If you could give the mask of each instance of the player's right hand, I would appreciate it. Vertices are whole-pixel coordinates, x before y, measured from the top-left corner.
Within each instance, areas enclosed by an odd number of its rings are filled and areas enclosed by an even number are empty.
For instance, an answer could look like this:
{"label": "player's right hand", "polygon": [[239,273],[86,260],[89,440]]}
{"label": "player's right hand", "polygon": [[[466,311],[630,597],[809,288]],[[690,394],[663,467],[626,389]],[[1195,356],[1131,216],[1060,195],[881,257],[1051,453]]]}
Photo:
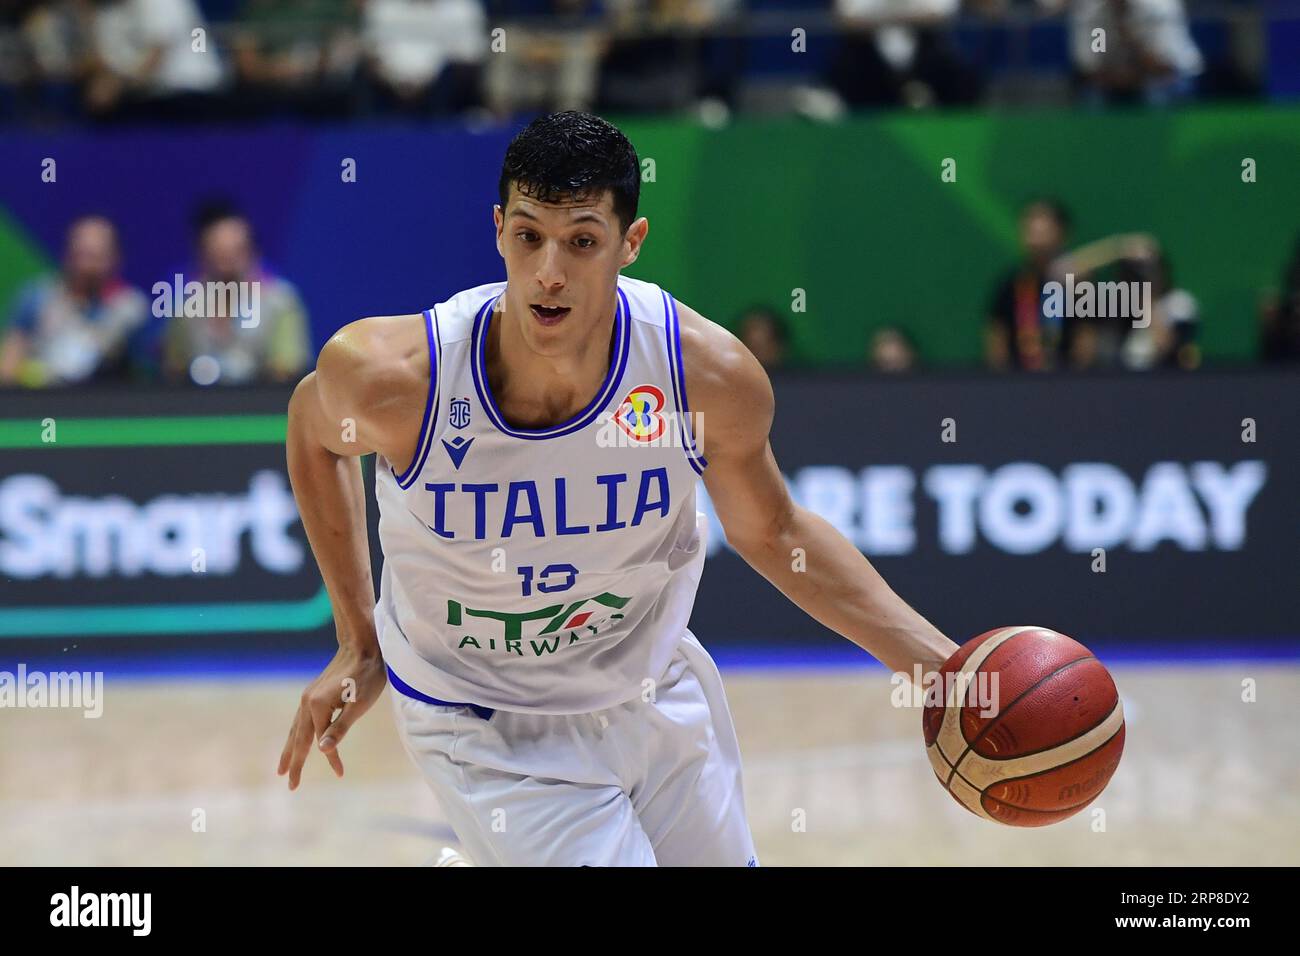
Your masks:
{"label": "player's right hand", "polygon": [[383,691],[386,681],[386,668],[378,649],[364,652],[349,646],[341,646],[323,672],[304,690],[279,762],[277,775],[288,774],[290,791],[296,789],[300,781],[302,768],[315,740],[338,777],[343,775],[343,765],[337,748],[353,723],[368,710]]}

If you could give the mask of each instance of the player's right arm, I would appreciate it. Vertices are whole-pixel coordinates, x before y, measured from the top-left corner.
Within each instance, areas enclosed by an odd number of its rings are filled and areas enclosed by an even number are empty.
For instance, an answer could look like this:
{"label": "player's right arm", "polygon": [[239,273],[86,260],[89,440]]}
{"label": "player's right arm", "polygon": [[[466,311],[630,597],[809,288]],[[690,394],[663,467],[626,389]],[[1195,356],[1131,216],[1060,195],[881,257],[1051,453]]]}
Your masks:
{"label": "player's right arm", "polygon": [[289,403],[286,451],[290,480],[307,537],[330,596],[339,647],[334,659],[304,692],[279,763],[278,774],[288,774],[290,789],[295,789],[314,740],[339,776],[344,770],[336,748],[349,728],[377,699],[385,684],[385,670],[373,621],[374,599],[366,522],[365,499],[358,456],[378,451],[394,464],[404,464],[412,457],[427,386],[427,368],[421,376],[420,353],[408,345],[418,316],[366,318],[343,328],[323,348],[315,370],[298,384]]}

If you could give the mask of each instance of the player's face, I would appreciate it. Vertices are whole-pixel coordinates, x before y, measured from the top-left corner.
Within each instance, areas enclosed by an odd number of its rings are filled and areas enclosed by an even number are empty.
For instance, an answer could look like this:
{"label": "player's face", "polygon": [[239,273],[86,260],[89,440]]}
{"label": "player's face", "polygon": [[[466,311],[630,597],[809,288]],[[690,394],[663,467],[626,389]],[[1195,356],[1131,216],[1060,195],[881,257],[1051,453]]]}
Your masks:
{"label": "player's face", "polygon": [[544,354],[559,354],[582,342],[613,314],[618,271],[635,260],[647,230],[646,219],[639,219],[624,233],[613,210],[611,191],[572,202],[542,203],[522,195],[512,184],[505,210],[494,206],[498,248],[505,261],[508,282],[505,307],[507,321],[519,322],[518,328],[531,348]]}

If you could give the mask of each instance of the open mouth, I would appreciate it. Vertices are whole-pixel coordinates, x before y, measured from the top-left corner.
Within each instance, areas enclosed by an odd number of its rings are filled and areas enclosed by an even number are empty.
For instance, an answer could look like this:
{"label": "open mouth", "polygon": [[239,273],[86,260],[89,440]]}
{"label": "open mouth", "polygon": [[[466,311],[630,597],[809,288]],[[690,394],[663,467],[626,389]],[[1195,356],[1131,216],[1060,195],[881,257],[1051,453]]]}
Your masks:
{"label": "open mouth", "polygon": [[569,313],[571,309],[567,307],[548,307],[535,304],[531,304],[530,308],[536,319],[544,326],[553,326],[562,321]]}

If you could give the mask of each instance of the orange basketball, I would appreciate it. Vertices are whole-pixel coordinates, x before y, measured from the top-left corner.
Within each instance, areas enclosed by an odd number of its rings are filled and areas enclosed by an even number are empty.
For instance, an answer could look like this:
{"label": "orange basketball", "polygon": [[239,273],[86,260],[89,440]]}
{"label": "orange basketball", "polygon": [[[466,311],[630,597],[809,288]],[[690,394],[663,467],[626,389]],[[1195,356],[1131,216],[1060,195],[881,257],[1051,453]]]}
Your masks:
{"label": "orange basketball", "polygon": [[1022,626],[991,630],[965,643],[941,668],[942,684],[936,679],[925,689],[923,728],[927,753],[939,781],[958,802],[977,815],[995,822],[1022,827],[1045,826],[1075,814],[1097,797],[1109,781],[1121,757],[1125,735],[1122,703],[1109,672],[1086,647],[1066,636],[1045,628]]}

